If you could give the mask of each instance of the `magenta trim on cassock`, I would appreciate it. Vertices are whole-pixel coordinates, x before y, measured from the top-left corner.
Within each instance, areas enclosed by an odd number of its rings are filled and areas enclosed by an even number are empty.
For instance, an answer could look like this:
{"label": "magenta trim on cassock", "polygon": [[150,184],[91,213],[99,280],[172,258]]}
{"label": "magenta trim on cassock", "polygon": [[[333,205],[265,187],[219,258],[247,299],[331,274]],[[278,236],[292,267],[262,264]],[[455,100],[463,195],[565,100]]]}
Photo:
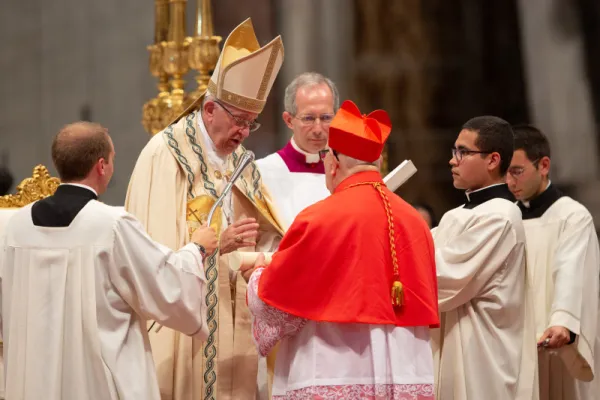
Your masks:
{"label": "magenta trim on cassock", "polygon": [[320,160],[318,163],[307,163],[305,155],[299,152],[292,146],[290,141],[286,146],[277,152],[284,161],[290,172],[295,173],[308,173],[325,174],[323,161]]}

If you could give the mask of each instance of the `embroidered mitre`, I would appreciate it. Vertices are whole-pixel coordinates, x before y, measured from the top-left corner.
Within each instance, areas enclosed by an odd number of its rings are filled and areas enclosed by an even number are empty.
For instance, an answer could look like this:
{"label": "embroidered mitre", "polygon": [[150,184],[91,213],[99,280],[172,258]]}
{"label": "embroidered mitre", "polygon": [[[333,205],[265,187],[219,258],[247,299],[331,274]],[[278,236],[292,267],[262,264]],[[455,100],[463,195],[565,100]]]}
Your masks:
{"label": "embroidered mitre", "polygon": [[[279,35],[266,45],[262,47],[258,43],[250,17],[236,27],[230,34],[224,43],[218,62],[208,84],[208,92],[219,100],[241,110],[257,114],[261,113],[266,103],[267,98],[283,62],[284,52],[282,39]],[[206,92],[188,107],[175,121],[176,121],[200,108]]]}

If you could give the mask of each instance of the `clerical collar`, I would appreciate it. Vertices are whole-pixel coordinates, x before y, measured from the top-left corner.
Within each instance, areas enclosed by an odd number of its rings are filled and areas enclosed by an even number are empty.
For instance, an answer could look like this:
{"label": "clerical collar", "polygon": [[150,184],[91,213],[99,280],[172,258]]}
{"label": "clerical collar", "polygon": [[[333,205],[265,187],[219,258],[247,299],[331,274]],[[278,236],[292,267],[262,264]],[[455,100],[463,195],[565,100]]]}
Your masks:
{"label": "clerical collar", "polygon": [[[82,188],[86,189],[90,191],[94,194],[95,198],[98,198],[98,193],[91,187],[87,185],[75,183],[62,183],[58,186],[61,187],[67,187],[69,186]],[[68,191],[69,191],[69,189],[65,189]]]}
{"label": "clerical collar", "polygon": [[550,183],[546,190],[536,197],[526,202],[519,201],[518,205],[522,213],[522,217],[524,220],[529,219],[539,218],[559,199],[565,195],[553,185]]}
{"label": "clerical collar", "polygon": [[318,153],[315,154],[309,153],[303,150],[298,146],[293,137],[292,137],[290,141],[291,144],[294,149],[295,150],[299,153],[303,154],[305,156],[305,160],[307,164],[313,164],[318,163],[322,160],[321,159]]}
{"label": "clerical collar", "polygon": [[[325,174],[324,165],[318,154],[313,154],[307,153],[299,149],[292,138],[285,147],[278,151],[277,154],[282,158],[291,173],[306,173]],[[309,155],[316,157],[317,162],[308,162]]]}
{"label": "clerical collar", "polygon": [[198,110],[197,115],[198,126],[202,135],[203,141],[207,145],[206,148],[207,156],[213,167],[223,173],[225,172],[227,164],[227,156],[221,157],[217,152],[216,146],[210,137],[205,126],[203,121],[201,112]]}
{"label": "clerical collar", "polygon": [[463,207],[467,209],[472,209],[486,202],[496,198],[500,198],[508,200],[512,202],[515,201],[514,197],[508,188],[507,184],[503,183],[498,184],[494,184],[478,190],[465,193],[467,198],[467,202]]}

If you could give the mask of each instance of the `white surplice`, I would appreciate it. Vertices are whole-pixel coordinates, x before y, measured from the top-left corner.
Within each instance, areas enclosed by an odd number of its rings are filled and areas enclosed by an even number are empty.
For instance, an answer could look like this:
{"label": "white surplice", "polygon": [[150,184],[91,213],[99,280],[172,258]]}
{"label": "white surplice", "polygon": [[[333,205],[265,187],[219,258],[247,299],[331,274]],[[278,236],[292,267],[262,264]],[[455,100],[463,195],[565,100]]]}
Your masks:
{"label": "white surplice", "polygon": [[539,351],[539,365],[540,397],[545,400],[583,400],[600,399],[599,359],[600,355],[599,298],[599,279],[600,257],[598,240],[591,215],[584,206],[568,197],[560,197],[545,211],[541,217],[524,220],[527,243],[527,259],[530,278],[534,285],[534,299],[536,330],[538,340],[547,328],[553,326],[563,326],[577,335],[576,341],[556,351],[543,350]]}
{"label": "white surplice", "polygon": [[[0,238],[2,237],[5,227],[10,219],[19,209],[17,208],[8,208],[4,209],[0,209]],[[0,399],[5,399],[4,382],[5,382],[4,373],[4,358],[3,343],[0,343]],[[1,325],[1,318],[0,323]]]}
{"label": "white surplice", "polygon": [[288,314],[264,303],[258,296],[258,283],[264,268],[259,268],[251,277],[248,287],[248,303],[253,316],[253,336],[260,355],[266,356],[279,341],[272,395],[273,400],[317,399],[338,400],[433,400],[433,366],[429,327],[399,327],[388,325],[344,324],[311,321]]}
{"label": "white surplice", "polygon": [[[273,153],[262,159],[257,160],[256,164],[258,165],[264,183],[269,190],[276,205],[276,207],[287,228],[289,227],[297,215],[305,208],[325,198],[330,195],[325,182],[325,175],[321,173],[299,172],[291,172],[281,156],[277,153]],[[291,138],[291,142],[296,151],[301,151]],[[320,160],[318,154],[312,154],[316,157],[316,161]],[[306,153],[305,156],[311,156]]]}
{"label": "white surplice", "polygon": [[37,227],[32,222],[31,205],[23,208],[10,219],[0,242],[0,263],[2,318],[6,379],[6,398],[17,400],[89,400],[128,399],[160,400],[159,390],[146,329],[146,320],[151,318],[164,325],[202,339],[207,337],[206,308],[202,300],[206,287],[201,256],[195,245],[191,244],[176,252],[152,241],[137,220],[120,209],[91,200],[79,213],[68,227]]}
{"label": "white surplice", "polygon": [[441,327],[433,331],[432,336],[436,373],[436,395],[438,400],[528,400],[537,398],[536,354],[531,295],[527,289],[525,257],[525,238],[520,211],[514,203],[502,198],[494,198],[470,209],[459,207],[446,213],[433,233],[436,252]]}

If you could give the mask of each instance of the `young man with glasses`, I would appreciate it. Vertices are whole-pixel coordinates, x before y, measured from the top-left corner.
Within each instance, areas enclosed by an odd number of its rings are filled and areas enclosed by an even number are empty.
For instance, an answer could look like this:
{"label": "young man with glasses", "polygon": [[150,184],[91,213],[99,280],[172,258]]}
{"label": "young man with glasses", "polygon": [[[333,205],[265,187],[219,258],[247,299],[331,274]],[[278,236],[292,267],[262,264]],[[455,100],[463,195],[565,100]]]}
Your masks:
{"label": "young man with glasses", "polygon": [[265,184],[270,191],[286,226],[290,225],[298,213],[308,206],[324,198],[329,194],[326,188],[323,162],[319,154],[327,145],[329,126],[339,106],[339,96],[335,84],[329,79],[320,74],[311,72],[301,74],[292,81],[285,90],[285,110],[282,116],[285,123],[292,132],[292,137],[286,146],[277,152],[257,161]]}
{"label": "young man with glasses", "polygon": [[537,394],[535,340],[530,294],[526,284],[525,236],[520,213],[505,182],[505,178],[513,153],[514,140],[511,126],[504,120],[491,116],[475,117],[465,123],[456,140],[449,163],[455,188],[466,191],[467,203],[446,213],[432,233],[435,242],[441,328],[431,336],[436,364],[436,399],[441,400],[501,399],[530,400]]}
{"label": "young man with glasses", "polygon": [[600,250],[592,216],[585,207],[571,198],[562,194],[550,181],[551,153],[549,142],[541,131],[530,125],[513,126],[515,137],[515,150],[507,177],[508,186],[517,199],[522,212],[527,243],[527,263],[532,284],[534,288],[534,310],[539,351],[538,358],[540,398],[551,400],[578,400],[597,399],[600,394],[600,380],[595,375],[600,374],[600,332],[598,324]]}
{"label": "young man with glasses", "polygon": [[[208,83],[208,90],[168,127],[154,136],[142,151],[131,178],[125,208],[140,219],[154,239],[174,249],[188,242],[191,233],[205,222],[209,211],[226,186],[244,150],[241,143],[260,126],[256,120],[265,105],[270,90],[283,62],[283,44],[279,36],[261,48],[249,18],[233,30],[225,42],[216,67]],[[205,266],[206,277],[210,290],[205,297],[209,312],[207,321],[211,333],[205,342],[184,336],[166,328],[149,331],[162,397],[177,400],[200,399],[244,399],[268,397],[266,367],[252,347],[248,311],[245,301],[246,283],[231,267],[230,254],[235,251],[274,251],[283,233],[283,225],[273,208],[269,194],[265,189],[256,165],[252,163],[244,171],[215,213],[212,224],[219,236],[219,251],[207,259]]]}

